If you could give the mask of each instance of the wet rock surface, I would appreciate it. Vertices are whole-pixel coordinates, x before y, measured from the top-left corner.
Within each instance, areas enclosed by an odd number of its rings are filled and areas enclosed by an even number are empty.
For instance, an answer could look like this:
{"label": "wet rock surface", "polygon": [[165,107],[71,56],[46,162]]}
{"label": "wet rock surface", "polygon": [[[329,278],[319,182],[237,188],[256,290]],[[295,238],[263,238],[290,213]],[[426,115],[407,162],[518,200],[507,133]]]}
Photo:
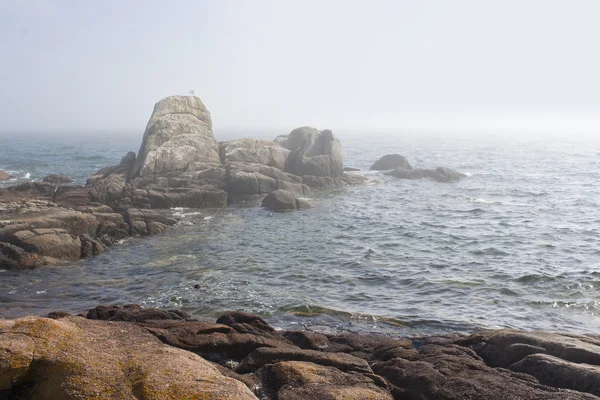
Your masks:
{"label": "wet rock surface", "polygon": [[[128,305],[124,306],[99,306],[77,317],[58,312],[49,315],[56,320],[33,317],[0,322],[0,394],[34,399],[61,398],[67,399],[88,398],[93,391],[101,393],[109,387],[119,387],[124,399],[140,387],[147,388],[144,398],[174,398],[175,394],[186,398],[329,399],[498,399],[564,399],[571,400],[596,399],[599,388],[597,355],[600,350],[600,338],[542,332],[492,331],[475,334],[404,338],[347,333],[332,334],[304,331],[278,331],[257,315],[231,311],[213,322],[195,320],[192,316],[177,310],[161,310]],[[65,376],[65,384],[57,385],[59,372]],[[114,366],[120,362],[131,367],[122,370]],[[168,381],[171,385],[161,388],[159,383]],[[525,351],[521,345],[530,347]]]}

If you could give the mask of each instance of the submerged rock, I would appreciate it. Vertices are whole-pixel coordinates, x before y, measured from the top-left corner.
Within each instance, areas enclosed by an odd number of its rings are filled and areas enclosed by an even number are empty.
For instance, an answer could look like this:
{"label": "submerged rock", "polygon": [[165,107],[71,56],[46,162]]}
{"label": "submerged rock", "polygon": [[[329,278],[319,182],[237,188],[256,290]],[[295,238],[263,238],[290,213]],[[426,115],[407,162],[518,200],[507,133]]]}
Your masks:
{"label": "submerged rock", "polygon": [[406,170],[412,170],[412,167],[404,156],[397,154],[387,154],[382,157],[373,164],[370,168],[370,170],[382,171],[386,170],[390,170],[400,168]]}

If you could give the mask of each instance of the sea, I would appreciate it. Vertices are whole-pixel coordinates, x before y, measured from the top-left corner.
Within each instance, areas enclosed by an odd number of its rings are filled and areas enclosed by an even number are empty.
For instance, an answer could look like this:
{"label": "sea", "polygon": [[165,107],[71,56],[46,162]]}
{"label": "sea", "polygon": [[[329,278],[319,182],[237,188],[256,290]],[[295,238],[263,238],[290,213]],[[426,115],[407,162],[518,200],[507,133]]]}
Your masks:
{"label": "sea", "polygon": [[[273,213],[254,202],[220,209],[171,209],[182,221],[162,236],[131,238],[99,255],[72,263],[23,271],[0,271],[0,319],[43,314],[57,310],[79,313],[99,304],[137,304],[168,309],[182,309],[200,318],[213,319],[231,309],[260,314],[277,328],[415,335],[507,328],[599,333],[600,327],[600,138],[561,134],[391,131],[335,132],[342,142],[346,166],[358,168],[367,179],[364,185],[315,190],[305,196],[312,208],[295,212]],[[142,134],[136,133],[5,135],[0,138],[0,167],[17,178],[3,186],[40,179],[51,173],[63,173],[83,185],[90,174],[105,166],[116,164],[127,151],[138,151]],[[440,183],[427,180],[400,180],[368,169],[379,157],[391,153],[403,154],[416,167],[448,166],[468,175],[458,183]],[[218,141],[257,135],[214,131]]]}

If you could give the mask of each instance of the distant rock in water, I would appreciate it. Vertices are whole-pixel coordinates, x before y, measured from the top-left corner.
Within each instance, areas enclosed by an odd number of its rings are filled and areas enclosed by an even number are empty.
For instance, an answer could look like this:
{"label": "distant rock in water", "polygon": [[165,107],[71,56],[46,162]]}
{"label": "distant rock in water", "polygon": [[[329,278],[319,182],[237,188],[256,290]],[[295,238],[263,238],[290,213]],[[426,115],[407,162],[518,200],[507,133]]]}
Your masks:
{"label": "distant rock in water", "polygon": [[408,179],[413,180],[427,178],[435,180],[438,182],[449,183],[458,181],[466,175],[445,167],[440,167],[434,170],[428,169],[421,169],[419,168],[411,170],[400,168],[395,169],[385,174],[401,179]]}
{"label": "distant rock in water", "polygon": [[52,174],[43,178],[43,182],[51,183],[55,184],[60,183],[70,183],[74,181],[70,178],[64,175],[56,174]]}
{"label": "distant rock in water", "polygon": [[387,154],[382,157],[371,166],[370,170],[380,171],[389,170],[400,168],[408,170],[412,170],[412,167],[404,156],[397,154]]}
{"label": "distant rock in water", "polygon": [[343,155],[340,141],[336,138],[330,130],[326,130],[320,131],[311,127],[302,127],[292,131],[283,146],[291,151],[285,167],[285,171],[302,177],[306,176],[323,177],[335,179],[343,177]]}
{"label": "distant rock in water", "polygon": [[262,207],[266,208],[273,211],[281,211],[294,210],[308,207],[308,203],[296,198],[293,193],[286,190],[277,190],[272,192],[263,199],[262,203]]}
{"label": "distant rock in water", "polygon": [[343,170],[345,172],[357,172],[362,170],[358,168],[347,167],[344,167]]}
{"label": "distant rock in water", "polygon": [[0,181],[7,181],[11,179],[11,176],[3,170],[0,170]]}

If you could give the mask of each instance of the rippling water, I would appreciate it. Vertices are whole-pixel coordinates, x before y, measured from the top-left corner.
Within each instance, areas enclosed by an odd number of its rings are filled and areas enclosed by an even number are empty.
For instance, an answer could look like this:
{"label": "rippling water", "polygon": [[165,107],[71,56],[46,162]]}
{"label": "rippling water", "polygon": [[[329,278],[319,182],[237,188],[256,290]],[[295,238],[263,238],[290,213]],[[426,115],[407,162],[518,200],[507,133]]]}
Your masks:
{"label": "rippling water", "polygon": [[[507,327],[598,333],[600,326],[600,214],[598,210],[600,166],[599,140],[569,138],[460,138],[429,134],[360,139],[340,133],[348,166],[366,169],[382,154],[397,152],[408,157],[414,167],[452,166],[470,176],[457,184],[398,180],[379,173],[365,172],[368,181],[366,185],[313,192],[308,196],[312,209],[287,213],[272,213],[251,205],[215,210],[173,210],[184,217],[180,225],[164,236],[132,239],[98,256],[67,265],[20,272],[0,271],[0,317],[45,313],[57,309],[78,312],[100,303],[132,302],[167,308],[180,307],[199,316],[211,318],[226,310],[237,309],[260,313],[279,326],[302,324],[329,328],[432,332]],[[81,182],[95,169],[115,162],[128,150],[136,150],[140,139],[135,137],[98,146],[94,141],[57,141],[28,147],[26,155],[15,140],[13,150],[0,149],[0,167],[30,174],[35,179],[51,172],[65,172]]]}

